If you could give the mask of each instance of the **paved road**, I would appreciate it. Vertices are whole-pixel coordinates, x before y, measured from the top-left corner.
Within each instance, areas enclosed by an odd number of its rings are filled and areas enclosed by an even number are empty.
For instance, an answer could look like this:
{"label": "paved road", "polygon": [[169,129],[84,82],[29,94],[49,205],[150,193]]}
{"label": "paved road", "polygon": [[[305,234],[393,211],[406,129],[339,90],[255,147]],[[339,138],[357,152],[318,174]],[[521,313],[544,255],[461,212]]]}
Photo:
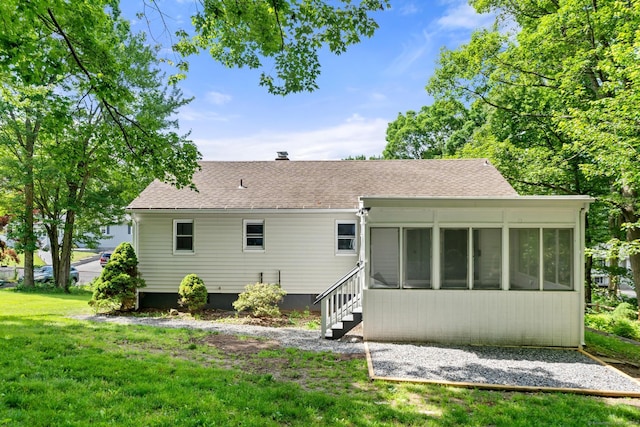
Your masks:
{"label": "paved road", "polygon": [[634,298],[636,297],[636,291],[627,285],[625,284],[621,284],[620,287],[620,293],[627,296],[627,297]]}
{"label": "paved road", "polygon": [[95,278],[99,276],[102,270],[98,260],[83,264],[76,267],[80,274],[79,277],[79,284],[84,284],[88,283]]}

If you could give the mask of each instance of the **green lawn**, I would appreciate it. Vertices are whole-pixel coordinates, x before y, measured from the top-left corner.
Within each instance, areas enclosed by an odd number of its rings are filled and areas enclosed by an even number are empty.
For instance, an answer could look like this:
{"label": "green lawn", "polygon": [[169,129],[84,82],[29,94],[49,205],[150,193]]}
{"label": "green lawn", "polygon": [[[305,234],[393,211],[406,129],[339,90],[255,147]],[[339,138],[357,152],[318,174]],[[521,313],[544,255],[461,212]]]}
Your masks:
{"label": "green lawn", "polygon": [[[71,262],[75,262],[98,254],[96,252],[84,251],[73,251],[72,254]],[[7,262],[7,266],[16,266],[22,268],[24,267],[24,255],[20,253],[19,258],[20,262],[16,264],[17,263],[11,262]],[[34,254],[34,266],[38,267],[47,264],[36,254]]]}
{"label": "green lawn", "polygon": [[73,250],[72,255],[71,262],[75,262],[97,255],[97,253],[96,252],[86,251],[81,251]]}
{"label": "green lawn", "polygon": [[[14,267],[15,266],[21,268],[25,267],[24,266],[24,254],[21,254],[17,257],[19,257],[19,263],[16,263],[12,261],[7,262],[6,265],[10,267]],[[37,267],[43,266],[46,264],[38,255],[34,253],[34,266]]]}
{"label": "green lawn", "polygon": [[207,341],[220,336],[207,332],[182,329],[177,330],[85,322],[63,317],[67,313],[79,313],[87,310],[88,294],[75,295],[21,293],[0,289],[0,425],[21,426],[168,426],[244,425],[249,426],[384,426],[388,425],[479,426],[584,426],[595,425],[618,426],[640,424],[640,410],[621,401],[557,393],[505,393],[426,385],[369,382],[364,358],[350,360],[328,353],[314,353],[288,349],[272,349],[240,354],[211,345]]}

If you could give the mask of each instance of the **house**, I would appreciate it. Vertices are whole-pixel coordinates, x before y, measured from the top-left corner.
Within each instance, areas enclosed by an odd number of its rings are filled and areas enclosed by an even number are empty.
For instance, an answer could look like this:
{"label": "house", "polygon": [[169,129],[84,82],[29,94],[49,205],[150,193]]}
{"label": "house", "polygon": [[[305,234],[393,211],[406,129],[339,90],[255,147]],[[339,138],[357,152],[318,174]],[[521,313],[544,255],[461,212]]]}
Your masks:
{"label": "house", "polygon": [[139,269],[148,286],[139,293],[140,306],[175,307],[179,283],[186,274],[197,273],[208,287],[210,307],[229,308],[246,284],[259,282],[278,283],[288,292],[283,308],[322,307],[322,335],[335,338],[362,318],[364,339],[576,347],[583,342],[583,261],[585,215],[591,199],[584,196],[519,196],[498,171],[485,159],[446,160],[202,162],[193,180],[199,190],[177,189],[157,181],[149,185],[128,207],[134,226],[134,245],[139,258]]}
{"label": "house", "polygon": [[127,242],[131,243],[133,234],[132,231],[132,225],[129,220],[121,223],[107,225],[101,227],[101,234],[97,241],[97,247],[102,250],[114,250],[120,243]]}

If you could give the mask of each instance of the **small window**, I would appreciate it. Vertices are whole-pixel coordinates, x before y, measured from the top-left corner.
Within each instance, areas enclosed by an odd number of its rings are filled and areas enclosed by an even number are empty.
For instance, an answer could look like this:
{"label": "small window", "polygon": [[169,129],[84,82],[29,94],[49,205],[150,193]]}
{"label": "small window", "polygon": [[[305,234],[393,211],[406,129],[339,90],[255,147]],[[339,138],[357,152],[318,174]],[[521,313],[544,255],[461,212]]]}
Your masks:
{"label": "small window", "polygon": [[336,224],[336,252],[339,254],[356,254],[356,221],[338,221]]}
{"label": "small window", "polygon": [[130,235],[131,235],[132,231],[132,226],[133,225],[129,224],[127,226],[127,234]]}
{"label": "small window", "polygon": [[244,250],[264,250],[265,247],[264,242],[264,220],[244,220]]}
{"label": "small window", "polygon": [[193,220],[174,220],[174,252],[185,253],[194,253],[194,225]]}

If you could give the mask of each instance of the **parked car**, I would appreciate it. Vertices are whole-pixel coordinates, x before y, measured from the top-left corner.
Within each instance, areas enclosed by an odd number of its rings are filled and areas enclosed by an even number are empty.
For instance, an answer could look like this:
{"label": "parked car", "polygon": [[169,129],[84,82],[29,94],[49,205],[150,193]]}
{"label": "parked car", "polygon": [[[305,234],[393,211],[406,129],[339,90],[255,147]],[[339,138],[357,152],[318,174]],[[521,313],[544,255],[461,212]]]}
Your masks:
{"label": "parked car", "polygon": [[[53,272],[53,267],[50,265],[46,265],[34,270],[34,282],[42,282],[53,281],[54,277]],[[70,271],[70,278],[76,285],[79,280],[79,273],[77,269],[73,266],[71,266]]]}
{"label": "parked car", "polygon": [[104,252],[100,254],[100,258],[99,260],[101,267],[104,267],[108,262],[110,258],[111,254],[111,252]]}

